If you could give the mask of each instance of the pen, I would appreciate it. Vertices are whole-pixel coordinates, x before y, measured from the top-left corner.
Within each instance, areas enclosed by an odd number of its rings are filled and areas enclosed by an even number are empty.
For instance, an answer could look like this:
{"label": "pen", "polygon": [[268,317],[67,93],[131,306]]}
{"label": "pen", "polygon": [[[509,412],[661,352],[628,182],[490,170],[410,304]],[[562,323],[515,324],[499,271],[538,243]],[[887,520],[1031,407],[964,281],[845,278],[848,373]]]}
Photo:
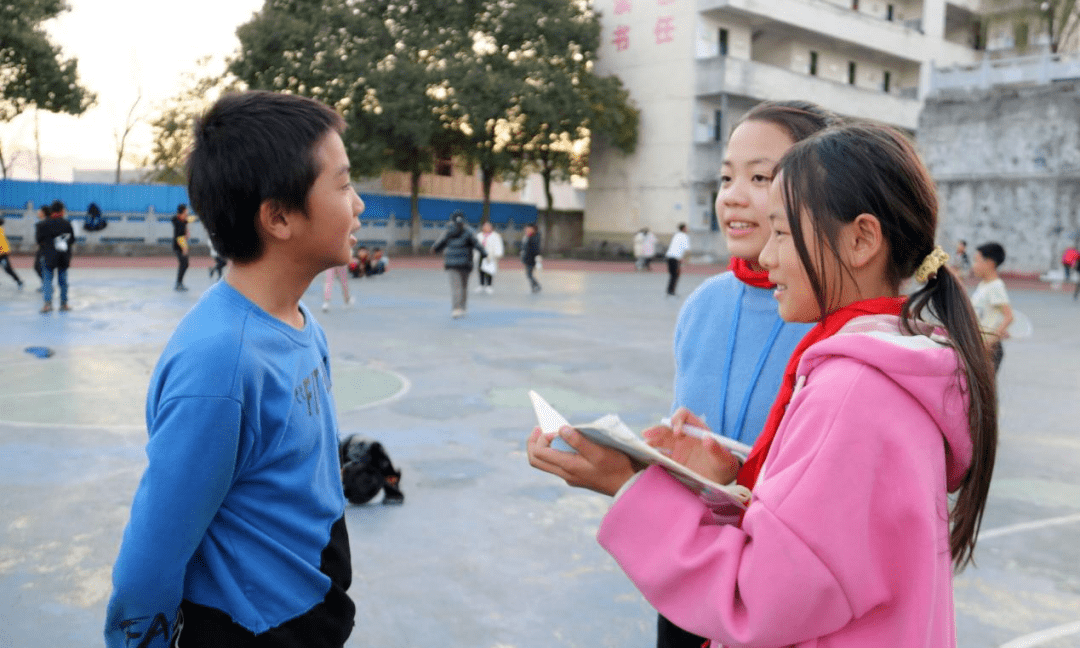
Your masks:
{"label": "pen", "polygon": [[[707,435],[726,448],[731,452],[743,460],[747,457],[751,450],[750,446],[729,438],[716,434],[709,430],[691,425],[685,424],[681,428],[684,433],[697,438],[703,438]],[[671,421],[670,417],[661,418],[661,424],[666,426],[671,427]]]}

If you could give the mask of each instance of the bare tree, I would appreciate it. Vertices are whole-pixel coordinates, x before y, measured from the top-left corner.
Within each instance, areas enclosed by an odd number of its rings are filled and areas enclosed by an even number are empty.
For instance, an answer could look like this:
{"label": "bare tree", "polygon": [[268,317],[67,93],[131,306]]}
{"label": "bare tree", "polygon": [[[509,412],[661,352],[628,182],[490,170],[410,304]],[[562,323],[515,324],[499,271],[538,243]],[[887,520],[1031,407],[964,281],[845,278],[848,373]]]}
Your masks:
{"label": "bare tree", "polygon": [[34,130],[35,152],[37,171],[37,178],[39,182],[43,179],[42,168],[41,141],[40,134],[39,109],[35,106],[34,115]]}
{"label": "bare tree", "polygon": [[138,90],[135,100],[130,107],[125,120],[122,130],[118,129],[114,131],[114,140],[116,144],[117,159],[115,177],[115,184],[121,183],[121,167],[124,155],[126,140],[132,130],[139,122],[140,118],[136,113],[136,109],[142,98],[142,90],[140,86]]}
{"label": "bare tree", "polygon": [[7,179],[14,171],[17,162],[28,152],[24,149],[16,148],[14,150],[6,151],[4,142],[0,139],[0,169],[1,177]]}

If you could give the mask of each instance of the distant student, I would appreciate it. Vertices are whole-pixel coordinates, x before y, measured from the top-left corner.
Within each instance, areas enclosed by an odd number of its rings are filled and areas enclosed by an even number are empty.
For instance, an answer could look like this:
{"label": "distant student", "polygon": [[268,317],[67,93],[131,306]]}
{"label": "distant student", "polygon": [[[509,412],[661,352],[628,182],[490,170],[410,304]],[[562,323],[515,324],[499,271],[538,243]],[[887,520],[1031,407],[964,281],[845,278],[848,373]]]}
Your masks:
{"label": "distant student", "polygon": [[[771,235],[758,259],[777,285],[775,296],[784,321],[816,323],[794,352],[764,430],[741,469],[724,449],[675,430],[658,429],[649,441],[682,463],[723,484],[736,477],[753,495],[740,520],[716,519],[708,492],[698,495],[657,465],[640,472],[625,454],[593,443],[567,426],[558,432],[578,453],[552,450],[549,437],[536,428],[527,442],[530,463],[575,485],[617,496],[600,525],[598,539],[652,605],[679,626],[712,640],[712,646],[831,648],[952,648],[956,647],[952,575],[971,561],[996,455],[997,407],[992,370],[961,282],[945,263],[949,257],[935,245],[937,204],[933,180],[904,135],[888,127],[854,124],[831,128],[794,145],[781,161],[772,188]],[[901,296],[901,283],[911,276],[922,284],[909,298]]]}
{"label": "distant student", "polygon": [[208,269],[208,274],[211,279],[214,279],[216,274],[216,280],[219,280],[223,278],[223,273],[228,261],[227,259],[219,254],[213,244],[212,240],[208,240],[209,251],[211,257],[214,262],[214,265]]}
{"label": "distant student", "polygon": [[183,282],[185,274],[189,266],[190,247],[188,240],[188,224],[197,220],[194,216],[189,214],[187,205],[182,203],[177,208],[177,213],[170,219],[173,227],[172,248],[178,260],[178,266],[176,282],[174,287],[175,291],[187,291],[188,289]]}
{"label": "distant student", "polygon": [[478,259],[479,281],[476,291],[493,294],[493,280],[498,270],[498,260],[503,257],[505,251],[502,236],[494,229],[493,224],[489,221],[482,224],[478,238],[487,255],[482,259]]}
{"label": "distant student", "polygon": [[541,238],[535,223],[530,223],[525,226],[521,246],[521,258],[530,287],[532,293],[537,293],[541,291],[541,285],[535,277],[535,271],[541,263]]}
{"label": "distant student", "polygon": [[1070,281],[1070,275],[1072,270],[1077,269],[1078,273],[1078,280],[1080,280],[1080,253],[1075,246],[1070,246],[1062,253],[1062,263],[1066,281]]}
{"label": "distant student", "polygon": [[[33,268],[38,277],[43,281],[42,260],[42,248],[39,243],[35,249],[33,264]],[[49,218],[51,211],[51,204],[45,203],[38,209],[37,216],[37,222],[35,226],[39,223]],[[42,291],[43,287],[37,289],[38,293]]]}
{"label": "distant student", "polygon": [[665,254],[666,261],[669,275],[669,279],[666,290],[667,296],[675,296],[676,292],[677,284],[681,274],[681,264],[684,256],[690,247],[690,241],[686,232],[687,228],[685,223],[679,223],[675,234],[673,235]]}
{"label": "distant student", "polygon": [[115,568],[104,633],[107,648],[213,647],[259,646],[341,648],[353,630],[355,608],[347,593],[352,575],[338,448],[338,432],[326,336],[301,298],[318,274],[348,262],[364,205],[351,185],[341,117],[323,104],[296,95],[249,92],[225,95],[197,122],[187,170],[189,196],[218,252],[232,261],[224,280],[213,284],[178,325],[151,377],[147,399],[148,465],[137,490]]}
{"label": "distant student", "polygon": [[68,273],[75,243],[74,229],[66,217],[66,207],[62,201],[56,200],[50,205],[48,218],[37,223],[35,227],[35,239],[41,251],[42,287],[43,305],[40,313],[50,313],[53,309],[52,295],[53,287],[53,276],[56,276],[60,294],[59,311],[70,311],[68,299]]}
{"label": "distant student", "polygon": [[464,212],[456,209],[451,215],[445,231],[431,248],[434,253],[443,252],[444,264],[448,276],[451,289],[452,306],[451,317],[455,319],[463,317],[466,313],[467,291],[468,279],[473,267],[474,252],[479,254],[482,258],[488,256],[471,227],[468,226]]}
{"label": "distant student", "polygon": [[348,270],[348,264],[328,269],[325,274],[324,291],[324,300],[322,306],[322,311],[327,313],[330,309],[333,284],[336,277],[341,286],[343,300],[343,304],[347,307],[351,306],[354,302],[354,298],[350,295],[347,272]]}
{"label": "distant student", "polygon": [[374,276],[384,274],[387,270],[389,263],[389,259],[381,247],[376,246],[372,249],[368,272],[368,276]]}
{"label": "distant student", "polygon": [[977,247],[971,273],[980,281],[971,296],[972,305],[977,315],[987,349],[993,362],[995,371],[999,370],[1003,357],[1003,349],[1002,340],[1008,337],[1008,328],[1014,319],[1005,285],[998,275],[997,269],[1005,260],[1005,249],[997,242],[989,242]]}
{"label": "distant student", "polygon": [[12,277],[16,282],[19,290],[23,290],[23,282],[11,265],[9,259],[9,254],[11,250],[9,243],[3,228],[4,222],[3,217],[0,217],[0,264],[8,275]]}
{"label": "distant student", "polygon": [[966,249],[966,240],[961,239],[957,241],[955,252],[956,257],[954,261],[954,266],[960,275],[962,277],[966,276],[972,266]]}
{"label": "distant student", "polygon": [[364,277],[370,272],[371,268],[370,264],[371,260],[370,252],[366,246],[361,245],[355,250],[348,266],[350,275],[354,278]]}

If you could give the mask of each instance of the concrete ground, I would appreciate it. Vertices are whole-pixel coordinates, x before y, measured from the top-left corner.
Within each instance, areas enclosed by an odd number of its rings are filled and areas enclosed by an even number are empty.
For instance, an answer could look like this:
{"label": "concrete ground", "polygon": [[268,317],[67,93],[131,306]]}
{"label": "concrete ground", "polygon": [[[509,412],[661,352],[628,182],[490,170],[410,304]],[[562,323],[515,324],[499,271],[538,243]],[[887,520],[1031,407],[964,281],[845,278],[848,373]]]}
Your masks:
{"label": "concrete ground", "polygon": [[[622,265],[551,261],[540,276],[544,291],[530,295],[518,263],[505,262],[492,295],[470,293],[468,316],[451,321],[448,282],[435,259],[394,259],[389,275],[351,281],[357,304],[346,310],[336,286],[330,312],[320,313],[321,280],[305,298],[329,335],[342,434],[359,433],[381,440],[403,472],[403,506],[350,506],[347,513],[352,542],[357,625],[348,646],[486,648],[644,648],[654,645],[655,614],[593,538],[608,498],[571,488],[527,465],[523,443],[535,420],[525,393],[535,388],[574,422],[616,411],[637,430],[661,419],[671,405],[671,332],[682,298],[665,298],[663,267],[639,274]],[[27,258],[15,259],[29,288],[19,293],[5,276],[0,282],[0,648],[99,646],[111,567],[144,462],[143,402],[150,371],[173,326],[209,283],[203,259],[189,270],[190,293],[172,292],[173,260],[78,259],[71,273],[72,312],[41,315]],[[1013,304],[1033,322],[1033,336],[1008,342],[1001,377],[1001,440],[997,467],[974,566],[956,578],[957,628],[961,648],[1080,646],[1080,334],[1080,306],[1067,291],[1027,280],[1009,283]],[[685,296],[716,268],[688,268],[679,293]],[[44,360],[24,351],[31,346],[49,346],[56,354]]]}

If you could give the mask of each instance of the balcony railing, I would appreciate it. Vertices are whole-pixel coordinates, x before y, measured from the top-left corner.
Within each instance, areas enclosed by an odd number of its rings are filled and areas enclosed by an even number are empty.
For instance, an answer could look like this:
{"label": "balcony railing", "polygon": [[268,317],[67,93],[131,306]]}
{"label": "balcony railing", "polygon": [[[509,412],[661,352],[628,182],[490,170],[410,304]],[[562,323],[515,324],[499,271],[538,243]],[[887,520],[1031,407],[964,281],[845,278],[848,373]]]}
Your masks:
{"label": "balcony railing", "polygon": [[1058,81],[1080,79],[1080,53],[1054,54],[1047,52],[1040,55],[993,60],[984,57],[978,65],[958,65],[942,68],[933,68],[930,78],[929,93],[950,89],[987,89],[994,86],[1011,85],[1040,85]]}
{"label": "balcony railing", "polygon": [[920,19],[893,21],[848,9],[820,0],[701,0],[697,0],[698,11],[707,13],[712,11],[729,12],[749,17],[755,23],[774,23],[837,40],[844,43],[882,52],[905,61],[919,61],[923,59],[927,46]]}
{"label": "balcony railing", "polygon": [[762,99],[781,100],[797,98],[811,101],[844,115],[874,119],[912,130],[916,128],[921,103],[912,93],[904,90],[890,93],[863,88],[792,71],[784,68],[763,63],[730,57],[714,57],[697,60],[697,83],[696,92],[698,97],[713,97],[726,94]]}

